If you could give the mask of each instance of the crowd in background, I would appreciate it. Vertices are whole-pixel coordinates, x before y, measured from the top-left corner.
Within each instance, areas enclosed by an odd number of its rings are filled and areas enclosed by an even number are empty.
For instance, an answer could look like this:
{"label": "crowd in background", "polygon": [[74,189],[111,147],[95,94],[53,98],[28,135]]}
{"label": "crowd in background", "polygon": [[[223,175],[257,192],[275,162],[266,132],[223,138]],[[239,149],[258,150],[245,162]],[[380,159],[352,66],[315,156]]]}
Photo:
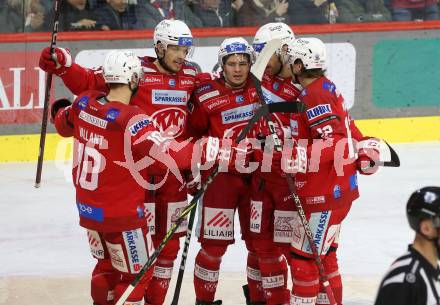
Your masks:
{"label": "crowd in background", "polygon": [[[311,24],[398,21],[439,20],[439,0],[334,0],[330,2],[326,0],[61,0],[60,31],[107,30],[152,29],[161,19],[179,19],[185,21],[190,28],[209,27],[259,26],[269,22],[283,22],[289,24]],[[51,31],[53,19],[53,0],[0,0],[0,32],[6,33]]]}

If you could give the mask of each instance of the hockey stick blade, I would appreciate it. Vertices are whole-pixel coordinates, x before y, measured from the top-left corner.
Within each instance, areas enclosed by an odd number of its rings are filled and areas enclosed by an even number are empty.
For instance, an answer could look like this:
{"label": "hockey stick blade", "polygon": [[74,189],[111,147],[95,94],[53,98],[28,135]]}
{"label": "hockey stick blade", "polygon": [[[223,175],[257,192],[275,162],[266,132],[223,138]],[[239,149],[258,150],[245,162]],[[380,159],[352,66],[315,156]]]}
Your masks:
{"label": "hockey stick blade", "polygon": [[281,48],[282,44],[282,43],[281,39],[273,39],[266,43],[266,44],[263,49],[258,56],[255,62],[252,66],[250,71],[252,75],[253,75],[258,79],[261,81],[264,73],[266,69],[268,63],[270,59],[277,49]]}
{"label": "hockey stick blade", "polygon": [[386,167],[400,167],[400,160],[398,155],[394,149],[385,141],[383,140],[388,147],[390,152],[391,157],[390,161],[382,161],[378,164],[381,166]]}

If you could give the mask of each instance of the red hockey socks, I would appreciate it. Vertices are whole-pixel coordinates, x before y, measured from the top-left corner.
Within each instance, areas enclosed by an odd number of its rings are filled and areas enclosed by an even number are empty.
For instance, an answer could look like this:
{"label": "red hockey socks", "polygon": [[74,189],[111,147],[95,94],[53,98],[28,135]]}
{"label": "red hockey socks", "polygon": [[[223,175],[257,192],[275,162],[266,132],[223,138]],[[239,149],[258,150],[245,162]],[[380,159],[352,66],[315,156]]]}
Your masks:
{"label": "red hockey socks", "polygon": [[199,252],[196,258],[194,270],[194,285],[197,301],[213,302],[214,301],[219,275],[219,271],[222,258],[228,246],[217,246],[207,245],[202,243],[202,248]]}
{"label": "red hockey socks", "polygon": [[[145,298],[147,303],[154,305],[161,305],[164,303],[167,292],[171,279],[173,268],[173,263],[177,256],[179,249],[179,239],[171,239],[163,249],[158,258],[153,272],[153,276],[147,288]],[[156,241],[155,242],[155,246],[157,246]]]}
{"label": "red hockey socks", "polygon": [[114,288],[119,281],[121,276],[119,272],[113,268],[110,259],[99,259],[92,273],[91,286],[91,294],[92,300],[96,303],[104,305],[108,305],[113,304],[114,296]]}
{"label": "red hockey socks", "polygon": [[248,252],[247,263],[247,277],[249,296],[250,301],[255,302],[265,302],[265,298],[261,280],[261,274],[259,266],[258,258],[256,254],[252,252]]}
{"label": "red hockey socks", "polygon": [[262,240],[254,240],[253,243],[258,259],[261,273],[262,285],[266,301],[268,305],[283,304],[289,304],[290,300],[290,294],[287,288],[287,263],[285,258],[281,253],[279,249],[272,241]]}

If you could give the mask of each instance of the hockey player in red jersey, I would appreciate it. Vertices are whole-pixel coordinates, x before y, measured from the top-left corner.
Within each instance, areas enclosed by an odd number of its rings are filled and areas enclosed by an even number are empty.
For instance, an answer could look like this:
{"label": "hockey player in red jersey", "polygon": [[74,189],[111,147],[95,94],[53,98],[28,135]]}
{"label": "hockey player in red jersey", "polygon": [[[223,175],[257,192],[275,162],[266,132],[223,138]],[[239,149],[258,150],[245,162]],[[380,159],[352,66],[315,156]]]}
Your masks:
{"label": "hockey player in red jersey", "polygon": [[[188,111],[187,104],[196,82],[196,71],[185,59],[192,47],[193,41],[191,31],[184,22],[177,20],[163,20],[156,27],[154,33],[154,46],[158,58],[146,57],[141,58],[144,75],[140,82],[138,92],[133,98],[130,104],[138,106],[146,112],[154,123],[160,129],[162,136],[175,138],[179,140],[187,138],[186,127]],[[165,233],[171,226],[187,203],[187,194],[185,186],[176,179],[175,175],[150,175],[146,178],[150,190],[145,193],[145,211],[153,240],[156,245],[163,239]],[[79,94],[85,90],[94,89],[108,92],[108,88],[100,70],[86,69],[72,62],[72,59],[67,49],[55,48],[55,62],[47,47],[42,53],[40,60],[40,66],[44,71],[53,73],[61,77],[67,87],[75,94]],[[184,235],[186,228],[184,221],[173,238],[164,249],[158,259],[153,278],[147,292],[148,302],[154,305],[162,305],[171,279],[173,263],[177,256],[179,248],[179,242],[178,238]]]}
{"label": "hockey player in red jersey", "polygon": [[[349,211],[352,203],[359,196],[356,172],[371,174],[378,167],[370,168],[371,161],[379,161],[379,142],[376,138],[363,137],[354,125],[350,118],[342,96],[333,83],[325,77],[326,61],[326,52],[324,43],[316,38],[296,39],[291,51],[292,59],[292,70],[303,89],[298,99],[306,104],[308,110],[304,113],[291,115],[292,138],[306,146],[309,160],[307,174],[299,173],[295,176],[297,191],[309,222],[317,249],[322,258],[325,271],[338,304],[342,304],[342,284],[337,262],[336,253],[341,224]],[[290,263],[293,283],[291,304],[329,304],[325,294],[319,294],[320,286],[318,271],[303,228],[296,211],[292,222],[293,224],[292,256]]]}
{"label": "hockey player in red jersey", "polygon": [[[218,61],[223,70],[219,78],[202,82],[195,91],[193,109],[189,120],[189,124],[195,134],[202,135],[206,134],[220,138],[229,139],[234,142],[241,130],[253,115],[255,109],[259,107],[256,90],[248,76],[254,57],[254,50],[242,37],[225,39],[220,47]],[[202,211],[197,230],[201,249],[196,257],[194,275],[194,284],[196,295],[196,304],[201,305],[221,304],[221,301],[214,301],[219,275],[220,264],[228,246],[234,242],[234,214],[238,207],[242,236],[247,246],[251,246],[248,241],[249,176],[245,172],[244,167],[236,167],[233,161],[228,172],[220,172],[206,191],[201,200]],[[203,171],[202,176],[206,178],[210,171]]]}
{"label": "hockey player in red jersey", "polygon": [[[246,304],[290,304],[290,292],[287,287],[287,278],[288,266],[286,258],[290,257],[289,251],[292,234],[289,220],[293,214],[294,206],[290,200],[283,200],[290,195],[286,179],[277,172],[265,171],[262,167],[252,175],[251,207],[252,215],[250,219],[250,233],[255,251],[249,261],[253,268],[248,267],[249,296]],[[297,85],[292,82],[292,73],[289,65],[286,61],[287,57],[286,49],[295,39],[292,29],[284,23],[269,23],[260,27],[255,36],[253,44],[254,49],[259,52],[273,39],[281,39],[283,46],[274,53],[267,66],[261,84],[263,96],[267,104],[290,101],[294,103],[300,92]],[[284,142],[283,138],[290,139],[290,114],[277,113],[272,115],[271,119],[275,124],[279,138]],[[266,120],[262,118],[258,124],[260,138],[270,136]],[[259,162],[263,160],[262,150],[257,149],[254,154]]]}
{"label": "hockey player in red jersey", "polygon": [[[137,89],[139,80],[142,76],[141,61],[131,52],[112,51],[106,57],[103,69],[103,77],[109,88],[108,95],[92,89],[79,94],[72,106],[56,102],[52,109],[56,130],[63,136],[74,136],[74,162],[72,173],[74,184],[76,188],[76,203],[80,218],[80,225],[86,228],[91,252],[97,260],[91,279],[91,295],[95,305],[111,305],[122,294],[151,254],[154,248],[144,216],[144,190],[131,175],[130,171],[114,162],[124,160],[124,141],[127,141],[135,159],[142,158],[153,142],[144,140],[138,144],[135,143],[141,136],[154,129],[144,112],[133,106],[128,106],[131,97]],[[144,297],[145,288],[151,278],[151,271],[132,293],[125,304],[140,304]]]}

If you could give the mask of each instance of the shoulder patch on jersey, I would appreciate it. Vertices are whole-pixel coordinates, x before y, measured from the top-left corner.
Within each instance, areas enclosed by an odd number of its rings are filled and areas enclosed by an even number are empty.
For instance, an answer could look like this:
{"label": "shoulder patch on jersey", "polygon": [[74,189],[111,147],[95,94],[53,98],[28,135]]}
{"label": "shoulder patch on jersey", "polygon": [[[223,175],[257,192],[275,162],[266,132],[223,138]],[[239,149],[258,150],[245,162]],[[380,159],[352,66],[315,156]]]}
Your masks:
{"label": "shoulder patch on jersey", "polygon": [[77,103],[77,107],[82,110],[85,110],[83,109],[87,108],[88,104],[90,99],[89,96],[84,96],[80,98]]}
{"label": "shoulder patch on jersey", "polygon": [[186,74],[194,76],[196,75],[196,71],[192,69],[184,69],[181,71],[185,74]]}
{"label": "shoulder patch on jersey", "polygon": [[403,272],[400,273],[387,279],[383,282],[382,287],[384,287],[390,284],[395,283],[403,283],[405,278],[405,273]]}
{"label": "shoulder patch on jersey", "polygon": [[128,128],[132,136],[134,136],[141,130],[147,126],[150,125],[151,121],[145,118],[136,122],[130,126]]}
{"label": "shoulder patch on jersey", "polygon": [[329,82],[323,82],[323,89],[327,90],[331,93],[334,93],[336,91],[336,87],[333,83]]}
{"label": "shoulder patch on jersey", "polygon": [[330,104],[320,104],[316,106],[307,110],[306,112],[307,114],[308,120],[312,120],[313,119],[321,116],[327,113],[332,113],[331,107]]}
{"label": "shoulder patch on jersey", "polygon": [[108,121],[107,123],[107,121],[97,117],[88,113],[83,110],[81,110],[79,114],[79,118],[84,121],[90,124],[98,127],[104,129],[106,129]]}
{"label": "shoulder patch on jersey", "polygon": [[106,115],[106,119],[108,122],[112,122],[116,120],[120,113],[120,110],[114,108],[110,108],[107,113]]}
{"label": "shoulder patch on jersey", "polygon": [[219,90],[216,90],[209,92],[202,95],[198,98],[200,102],[203,102],[208,99],[219,95],[220,94]]}

